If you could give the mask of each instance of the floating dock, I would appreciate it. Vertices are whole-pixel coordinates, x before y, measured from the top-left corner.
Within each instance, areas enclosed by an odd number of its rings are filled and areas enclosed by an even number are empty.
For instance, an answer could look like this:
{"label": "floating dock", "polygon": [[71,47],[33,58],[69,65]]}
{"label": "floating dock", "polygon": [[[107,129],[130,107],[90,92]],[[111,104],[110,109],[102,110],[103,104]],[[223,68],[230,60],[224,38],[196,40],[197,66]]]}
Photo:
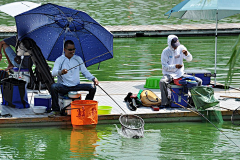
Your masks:
{"label": "floating dock", "polygon": [[[111,32],[115,38],[121,38],[142,37],[157,37],[166,36],[172,34],[184,36],[214,36],[216,31],[216,25],[217,24],[214,23],[210,24],[192,24],[170,25],[139,25],[131,26],[133,25],[109,26],[104,26],[107,30]],[[240,33],[240,23],[219,23],[218,26],[218,35],[239,35]],[[5,38],[11,36],[16,35],[16,26],[0,26],[0,38]]]}
{"label": "floating dock", "polygon": [[[134,111],[129,110],[124,100],[129,91],[136,95],[140,89],[144,90],[145,81],[106,81],[100,82],[100,86],[121,106],[121,108],[103,91],[98,87],[94,100],[98,101],[98,106],[105,106],[105,105],[114,107],[113,108],[110,115],[98,115],[98,124],[115,124],[119,123],[119,118],[121,114],[137,115],[144,119],[145,123],[151,123],[158,122],[156,123],[167,122],[202,122],[202,117],[186,109],[182,108],[163,108],[158,111],[154,111],[149,107],[141,107]],[[31,108],[19,109],[13,108],[8,106],[0,105],[0,110],[2,115],[11,113],[12,117],[0,117],[0,127],[25,127],[48,126],[71,126],[71,116],[58,116],[54,118],[48,118],[48,113],[40,114],[35,114]],[[236,101],[236,98],[223,98],[220,96],[225,96],[240,97],[240,91],[233,89],[228,90],[216,88],[214,88],[215,94],[215,98],[219,99],[222,114],[224,121],[230,121],[233,110],[239,107],[240,101]],[[28,90],[28,100],[32,107],[33,106],[34,104],[34,95],[39,94],[36,90]],[[149,89],[151,90],[160,97],[160,89]],[[82,92],[82,99],[85,99],[87,92]],[[48,94],[48,92],[44,90],[40,94]]]}

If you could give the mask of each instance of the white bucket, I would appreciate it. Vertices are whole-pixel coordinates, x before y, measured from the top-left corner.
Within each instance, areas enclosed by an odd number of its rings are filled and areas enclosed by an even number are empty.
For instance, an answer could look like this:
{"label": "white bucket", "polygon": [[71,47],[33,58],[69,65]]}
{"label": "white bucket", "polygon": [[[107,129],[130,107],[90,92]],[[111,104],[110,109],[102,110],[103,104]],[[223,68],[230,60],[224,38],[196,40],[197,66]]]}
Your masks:
{"label": "white bucket", "polygon": [[[70,104],[71,104],[72,100],[73,99],[67,99],[59,98],[59,103],[60,109],[61,109],[65,107]],[[71,107],[72,106],[70,106],[66,108],[70,110],[65,110],[67,111],[67,115],[71,115],[71,109],[70,111]]]}

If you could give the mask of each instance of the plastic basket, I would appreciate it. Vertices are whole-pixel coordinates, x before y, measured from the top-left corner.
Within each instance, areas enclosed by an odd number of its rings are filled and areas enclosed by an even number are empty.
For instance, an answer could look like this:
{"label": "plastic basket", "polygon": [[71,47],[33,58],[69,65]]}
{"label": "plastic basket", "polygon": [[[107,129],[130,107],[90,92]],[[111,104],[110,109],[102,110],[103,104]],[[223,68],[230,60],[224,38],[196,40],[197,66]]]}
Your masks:
{"label": "plastic basket", "polygon": [[98,115],[104,115],[111,114],[112,107],[110,106],[98,106]]}

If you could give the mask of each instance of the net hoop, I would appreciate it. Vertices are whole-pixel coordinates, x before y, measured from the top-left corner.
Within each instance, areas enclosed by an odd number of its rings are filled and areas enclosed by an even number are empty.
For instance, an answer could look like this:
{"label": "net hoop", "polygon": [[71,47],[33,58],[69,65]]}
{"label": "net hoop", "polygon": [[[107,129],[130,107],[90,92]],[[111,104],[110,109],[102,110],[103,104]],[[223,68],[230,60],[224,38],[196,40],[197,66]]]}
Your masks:
{"label": "net hoop", "polygon": [[234,116],[237,116],[235,117],[240,116],[240,107],[238,107],[238,108],[234,110],[232,114],[231,119],[233,125],[240,125],[240,123],[237,123],[233,121],[238,119],[236,118],[235,120]]}
{"label": "net hoop", "polygon": [[[140,117],[136,115],[121,115],[119,118],[120,123],[122,126],[122,127],[132,130],[140,130],[144,129],[144,124],[145,124],[143,119]],[[138,127],[133,128],[128,126],[127,125],[123,123],[123,119],[130,119],[128,118],[133,119],[135,119],[139,121],[140,122],[140,126]]]}

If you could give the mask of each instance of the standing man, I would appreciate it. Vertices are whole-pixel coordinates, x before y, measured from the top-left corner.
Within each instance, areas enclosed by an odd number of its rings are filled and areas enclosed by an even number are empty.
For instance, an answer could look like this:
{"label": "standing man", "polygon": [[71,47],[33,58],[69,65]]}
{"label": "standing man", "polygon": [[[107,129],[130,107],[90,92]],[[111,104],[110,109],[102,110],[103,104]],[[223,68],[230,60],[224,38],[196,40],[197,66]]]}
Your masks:
{"label": "standing man", "polygon": [[[177,36],[173,35],[169,35],[168,38],[168,47],[166,47],[163,51],[161,56],[162,70],[163,76],[160,82],[161,99],[161,103],[162,107],[169,107],[170,105],[170,100],[168,97],[167,85],[175,79],[177,79],[181,77],[188,77],[191,75],[187,75],[184,71],[184,67],[183,58],[187,61],[192,61],[192,56],[185,46],[180,44],[180,43]],[[196,81],[198,84],[198,86],[202,85],[202,81],[199,77],[195,77]]]}
{"label": "standing man", "polygon": [[[59,93],[63,95],[67,94],[70,91],[81,91],[79,90],[89,91],[89,95],[88,93],[85,100],[93,100],[96,90],[96,86],[94,86],[99,84],[99,82],[96,77],[93,76],[87,69],[81,57],[76,55],[74,55],[76,49],[74,44],[72,40],[67,40],[64,44],[64,50],[65,54],[57,58],[54,65],[52,72],[52,76],[57,76],[58,78],[58,82],[53,84],[52,84],[51,88],[52,104],[52,112],[47,116],[52,117],[53,117],[60,114],[60,107],[58,103],[58,95]],[[94,85],[90,84],[80,84],[80,79],[79,74],[80,70],[84,77],[89,80],[94,82]]]}

